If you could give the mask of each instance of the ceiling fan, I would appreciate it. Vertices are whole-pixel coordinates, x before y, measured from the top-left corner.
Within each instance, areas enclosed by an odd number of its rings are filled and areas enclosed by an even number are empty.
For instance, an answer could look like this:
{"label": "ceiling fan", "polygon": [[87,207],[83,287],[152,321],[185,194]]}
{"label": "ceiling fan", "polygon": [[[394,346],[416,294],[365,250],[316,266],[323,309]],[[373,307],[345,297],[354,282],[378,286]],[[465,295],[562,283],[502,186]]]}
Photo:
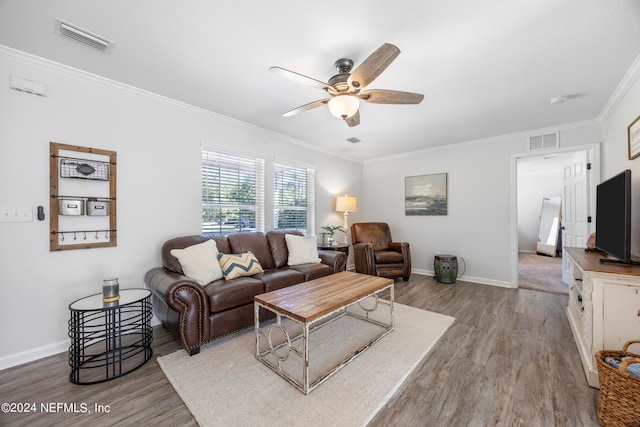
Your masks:
{"label": "ceiling fan", "polygon": [[270,67],[269,70],[297,82],[322,89],[329,93],[330,98],[314,101],[281,114],[287,117],[327,104],[330,111],[334,116],[344,119],[348,126],[352,127],[360,124],[359,105],[360,101],[382,104],[419,104],[424,98],[424,94],[381,89],[361,90],[381,74],[401,52],[394,44],[385,43],[364,60],[361,64],[352,71],[354,62],[348,58],[339,59],[334,63],[339,74],[330,78],[328,83],[276,66]]}

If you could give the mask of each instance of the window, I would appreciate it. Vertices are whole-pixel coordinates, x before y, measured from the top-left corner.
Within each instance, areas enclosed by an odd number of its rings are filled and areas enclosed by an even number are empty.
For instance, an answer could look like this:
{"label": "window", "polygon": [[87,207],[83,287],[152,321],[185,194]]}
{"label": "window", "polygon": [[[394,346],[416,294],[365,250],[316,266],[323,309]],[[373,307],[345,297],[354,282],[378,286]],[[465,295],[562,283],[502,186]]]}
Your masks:
{"label": "window", "polygon": [[307,235],[315,235],[315,170],[306,168],[291,166],[275,163],[274,168],[274,229],[295,229],[301,231]]}
{"label": "window", "polygon": [[202,232],[222,235],[239,231],[264,231],[264,160],[259,158],[228,153],[202,148]]}

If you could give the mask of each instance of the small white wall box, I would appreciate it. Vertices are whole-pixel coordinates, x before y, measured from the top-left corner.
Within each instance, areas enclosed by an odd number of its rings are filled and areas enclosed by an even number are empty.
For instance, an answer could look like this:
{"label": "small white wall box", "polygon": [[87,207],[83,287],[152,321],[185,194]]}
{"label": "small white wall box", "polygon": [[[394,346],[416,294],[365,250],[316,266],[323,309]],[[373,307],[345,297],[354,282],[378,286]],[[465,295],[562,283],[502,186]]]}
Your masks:
{"label": "small white wall box", "polygon": [[21,77],[15,76],[12,75],[10,81],[10,88],[15,90],[32,94],[45,97],[46,95],[46,85],[43,83],[25,79]]}
{"label": "small white wall box", "polygon": [[75,216],[84,214],[84,205],[83,200],[60,199],[59,202],[59,206],[58,211],[59,215],[68,215]]}
{"label": "small white wall box", "polygon": [[109,216],[109,209],[110,205],[109,201],[102,201],[95,198],[89,198],[86,203],[86,209],[87,215],[92,216]]}

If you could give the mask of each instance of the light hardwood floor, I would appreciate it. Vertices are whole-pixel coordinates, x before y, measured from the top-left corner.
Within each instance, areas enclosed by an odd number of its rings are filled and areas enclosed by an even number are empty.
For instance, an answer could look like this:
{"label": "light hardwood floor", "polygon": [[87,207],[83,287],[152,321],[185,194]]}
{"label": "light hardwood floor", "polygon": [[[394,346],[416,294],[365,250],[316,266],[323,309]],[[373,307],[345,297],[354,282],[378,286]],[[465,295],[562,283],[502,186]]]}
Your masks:
{"label": "light hardwood floor", "polygon": [[[433,278],[413,274],[409,282],[395,281],[395,294],[397,302],[457,317],[456,321],[393,397],[371,421],[370,426],[595,426],[598,390],[588,387],[565,313],[567,296],[522,289],[515,290],[458,281],[453,285],[438,284]],[[36,403],[38,412],[26,414],[0,414],[0,426],[142,426],[193,426],[197,424],[158,366],[156,357],[176,351],[180,347],[162,327],[154,329],[154,358],[139,369],[121,378],[97,385],[83,386],[71,384],[68,380],[69,368],[66,354],[57,355],[0,372],[0,402]],[[42,413],[39,405],[43,403],[87,404],[92,413]],[[94,404],[108,406],[110,413],[94,413]]]}

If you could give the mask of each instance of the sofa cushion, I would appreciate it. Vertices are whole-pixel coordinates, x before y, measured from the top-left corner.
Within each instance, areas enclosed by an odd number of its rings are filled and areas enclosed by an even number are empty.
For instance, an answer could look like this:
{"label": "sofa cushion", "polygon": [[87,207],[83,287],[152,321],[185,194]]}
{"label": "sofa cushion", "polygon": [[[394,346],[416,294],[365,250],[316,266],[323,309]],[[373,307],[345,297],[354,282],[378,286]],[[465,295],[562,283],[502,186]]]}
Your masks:
{"label": "sofa cushion", "polygon": [[261,265],[253,253],[247,252],[248,253],[236,254],[218,254],[218,257],[222,271],[226,280],[231,280],[239,277],[255,275],[264,271]]}
{"label": "sofa cushion", "polygon": [[183,249],[187,247],[205,242],[210,239],[205,236],[183,236],[174,238],[169,240],[164,243],[161,249],[161,256],[163,264],[163,267],[170,271],[185,275],[177,258],[171,254],[171,250],[176,249]]}
{"label": "sofa cushion", "polygon": [[322,277],[327,276],[334,273],[334,269],[330,266],[325,264],[319,263],[321,264],[306,264],[296,265],[289,268],[295,270],[303,274],[306,282],[307,281],[315,279]]}
{"label": "sofa cushion", "polygon": [[393,251],[383,250],[378,251],[374,251],[374,256],[376,264],[398,263],[402,264],[404,262],[404,258],[402,253]]}
{"label": "sofa cushion", "polygon": [[205,242],[197,244],[181,249],[171,249],[170,254],[177,258],[185,275],[197,281],[204,286],[216,280],[223,278],[223,273],[218,260],[218,250],[215,241],[211,240],[206,240]]}
{"label": "sofa cushion", "polygon": [[286,234],[285,239],[287,244],[288,254],[288,265],[291,266],[311,263],[316,264],[322,262],[318,255],[317,246],[317,240],[315,236],[308,236],[310,237],[291,235],[293,234]]}
{"label": "sofa cushion", "polygon": [[260,263],[263,269],[268,269],[273,268],[273,260],[268,241],[265,234],[261,232],[240,232],[227,235],[230,247],[230,252],[225,252],[221,249],[219,249],[222,253],[234,253],[238,254],[243,253],[252,252]]}
{"label": "sofa cushion", "polygon": [[282,268],[278,269],[272,269],[266,270],[261,274],[253,277],[259,278],[264,284],[265,292],[268,292],[304,282],[304,274],[289,268]]}
{"label": "sofa cushion", "polygon": [[270,247],[274,264],[272,268],[280,268],[286,266],[288,262],[288,257],[289,255],[285,238],[285,236],[291,234],[291,235],[304,236],[303,233],[297,230],[272,230],[266,233],[266,234]]}
{"label": "sofa cushion", "polygon": [[214,240],[216,243],[219,252],[224,253],[233,253],[233,251],[231,251],[227,236],[219,236],[215,235],[217,236],[211,236],[210,238]]}
{"label": "sofa cushion", "polygon": [[253,300],[254,296],[264,293],[264,285],[262,281],[254,277],[240,277],[233,280],[218,280],[205,287],[205,291],[208,297],[209,303],[209,312],[215,313],[227,310],[247,304],[253,304]]}

